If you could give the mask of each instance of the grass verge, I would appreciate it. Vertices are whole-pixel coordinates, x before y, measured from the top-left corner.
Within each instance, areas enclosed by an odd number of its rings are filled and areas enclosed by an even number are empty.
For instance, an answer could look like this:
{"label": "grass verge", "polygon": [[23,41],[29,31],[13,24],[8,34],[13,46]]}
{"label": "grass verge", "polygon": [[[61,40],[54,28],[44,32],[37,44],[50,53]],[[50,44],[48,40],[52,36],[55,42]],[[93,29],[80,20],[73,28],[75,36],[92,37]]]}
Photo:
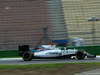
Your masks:
{"label": "grass verge", "polygon": [[98,62],[94,62],[92,63],[69,63],[55,64],[37,64],[23,65],[0,65],[0,75],[19,75],[17,74],[22,75],[35,75],[33,74],[38,75],[71,75],[82,72],[91,70],[100,68],[100,63]]}

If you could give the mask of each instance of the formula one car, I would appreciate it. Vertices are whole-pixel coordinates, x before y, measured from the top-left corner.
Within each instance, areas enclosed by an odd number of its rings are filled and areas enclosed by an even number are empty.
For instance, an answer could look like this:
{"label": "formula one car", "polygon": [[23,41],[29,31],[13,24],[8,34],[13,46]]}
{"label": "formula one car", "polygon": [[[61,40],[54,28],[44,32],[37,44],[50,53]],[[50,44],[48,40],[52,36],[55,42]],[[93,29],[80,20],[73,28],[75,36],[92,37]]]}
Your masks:
{"label": "formula one car", "polygon": [[75,56],[77,60],[78,59],[84,59],[87,55],[87,58],[94,58],[97,56],[95,55],[90,54],[83,50],[72,49],[68,49],[62,50],[58,47],[57,47],[54,45],[42,45],[41,48],[37,48],[37,50],[30,50],[29,45],[20,45],[19,48],[19,56],[21,56],[25,61],[29,61],[33,59],[37,59],[40,58],[38,59],[43,58],[72,58],[70,57]]}

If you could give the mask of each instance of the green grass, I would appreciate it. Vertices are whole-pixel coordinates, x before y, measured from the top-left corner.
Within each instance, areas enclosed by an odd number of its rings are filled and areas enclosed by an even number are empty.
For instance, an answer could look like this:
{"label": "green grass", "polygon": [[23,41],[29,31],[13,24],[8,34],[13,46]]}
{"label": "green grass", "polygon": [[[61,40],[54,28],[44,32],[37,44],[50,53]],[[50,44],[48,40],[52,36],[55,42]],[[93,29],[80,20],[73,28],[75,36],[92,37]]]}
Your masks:
{"label": "green grass", "polygon": [[62,66],[62,64],[32,64],[28,65],[0,65],[0,69],[23,69],[27,68],[32,69],[45,68],[58,68]]}
{"label": "green grass", "polygon": [[94,63],[90,62],[92,63],[67,63],[53,64],[37,64],[23,65],[0,65],[0,75],[7,75],[5,74],[10,75],[71,75],[86,71],[87,71],[100,68],[100,63],[98,62],[92,62]]}
{"label": "green grass", "polygon": [[0,69],[19,69],[17,68],[22,69],[28,68],[32,69],[45,68],[59,68],[63,66],[64,65],[81,65],[85,67],[91,67],[100,66],[100,62],[90,62],[88,63],[67,63],[53,64],[37,64],[23,65],[0,65]]}

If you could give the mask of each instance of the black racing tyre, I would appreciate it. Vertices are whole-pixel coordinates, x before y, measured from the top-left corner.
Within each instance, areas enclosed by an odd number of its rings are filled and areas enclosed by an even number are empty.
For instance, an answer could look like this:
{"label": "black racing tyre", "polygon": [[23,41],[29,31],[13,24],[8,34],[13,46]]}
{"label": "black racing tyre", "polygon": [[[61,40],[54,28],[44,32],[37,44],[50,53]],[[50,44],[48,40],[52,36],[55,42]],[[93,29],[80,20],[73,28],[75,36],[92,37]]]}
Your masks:
{"label": "black racing tyre", "polygon": [[22,58],[26,61],[31,61],[32,59],[32,53],[28,51],[26,52],[24,52],[22,56]]}
{"label": "black racing tyre", "polygon": [[79,50],[75,53],[77,59],[81,60],[85,58],[86,55],[83,51]]}

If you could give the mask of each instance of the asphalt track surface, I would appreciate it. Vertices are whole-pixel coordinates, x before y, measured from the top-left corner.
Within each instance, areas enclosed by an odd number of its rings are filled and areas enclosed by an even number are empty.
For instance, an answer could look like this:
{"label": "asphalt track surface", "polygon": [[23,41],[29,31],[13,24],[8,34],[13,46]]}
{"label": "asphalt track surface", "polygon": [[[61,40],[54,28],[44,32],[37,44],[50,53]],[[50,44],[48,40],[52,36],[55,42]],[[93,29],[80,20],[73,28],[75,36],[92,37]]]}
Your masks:
{"label": "asphalt track surface", "polygon": [[22,65],[35,64],[41,64],[54,63],[77,63],[90,62],[100,62],[100,56],[99,56],[95,58],[86,58],[82,60],[72,59],[32,59],[32,61],[25,61],[21,58],[6,58],[0,59],[0,65]]}

